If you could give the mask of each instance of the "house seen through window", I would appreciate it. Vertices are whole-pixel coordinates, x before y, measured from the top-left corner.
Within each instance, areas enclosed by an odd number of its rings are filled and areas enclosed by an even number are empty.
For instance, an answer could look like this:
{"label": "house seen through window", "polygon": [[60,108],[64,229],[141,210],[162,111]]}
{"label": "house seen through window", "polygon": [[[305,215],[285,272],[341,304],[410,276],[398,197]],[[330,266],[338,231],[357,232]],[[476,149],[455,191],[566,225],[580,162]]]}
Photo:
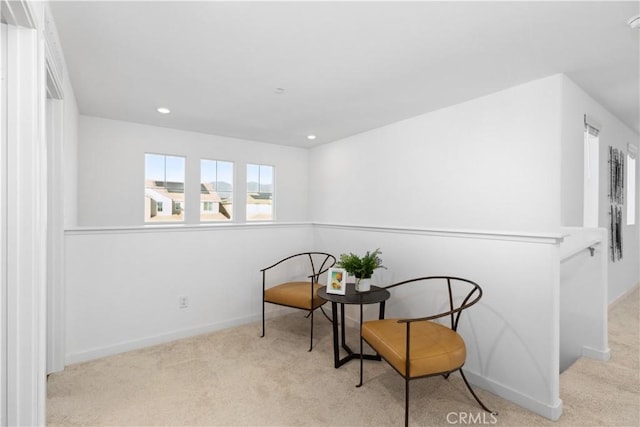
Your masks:
{"label": "house seen through window", "polygon": [[273,220],[274,207],[273,204],[274,180],[274,167],[266,165],[247,164],[247,193],[246,216],[246,221],[261,220]]}
{"label": "house seen through window", "polygon": [[184,221],[185,192],[185,157],[145,153],[145,222],[174,221]]}
{"label": "house seen through window", "polygon": [[233,163],[224,161],[201,159],[200,166],[201,175],[200,186],[200,217],[201,221],[227,221],[232,219],[233,215]]}

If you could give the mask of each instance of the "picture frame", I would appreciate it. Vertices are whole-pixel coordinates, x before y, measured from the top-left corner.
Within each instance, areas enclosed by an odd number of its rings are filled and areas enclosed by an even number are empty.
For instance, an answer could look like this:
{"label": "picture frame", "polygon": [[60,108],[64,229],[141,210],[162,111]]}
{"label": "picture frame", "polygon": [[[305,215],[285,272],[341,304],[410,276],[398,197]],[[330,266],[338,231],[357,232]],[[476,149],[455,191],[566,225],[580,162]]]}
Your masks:
{"label": "picture frame", "polygon": [[330,268],[328,271],[326,292],[329,294],[333,294],[346,295],[346,289],[347,273],[345,269],[339,268]]}

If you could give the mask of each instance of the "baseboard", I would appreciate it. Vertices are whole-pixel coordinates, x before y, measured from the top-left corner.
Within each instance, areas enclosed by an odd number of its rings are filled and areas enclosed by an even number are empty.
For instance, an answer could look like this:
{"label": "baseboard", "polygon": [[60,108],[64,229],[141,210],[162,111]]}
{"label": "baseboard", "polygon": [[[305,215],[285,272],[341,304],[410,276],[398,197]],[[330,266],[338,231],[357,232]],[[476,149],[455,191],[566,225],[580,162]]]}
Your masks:
{"label": "baseboard", "polygon": [[[236,318],[231,320],[198,326],[134,340],[127,341],[103,347],[80,352],[67,354],[65,357],[65,366],[89,361],[117,354],[161,344],[181,339],[208,333],[261,320],[261,314]],[[279,310],[266,313],[267,318],[274,317],[281,311]]]}
{"label": "baseboard", "polygon": [[[185,338],[187,338],[253,322],[259,322],[262,318],[262,313],[240,317],[221,322],[212,323],[189,328],[134,340],[127,341],[112,345],[76,353],[70,353],[65,356],[65,366],[77,363],[80,363],[134,350],[161,344]],[[269,305],[265,313],[265,319],[271,319],[294,312],[299,310],[286,307]]]}
{"label": "baseboard", "polygon": [[[499,396],[524,408],[553,421],[558,420],[562,414],[562,400],[558,399],[555,405],[546,404],[523,394],[495,381],[478,375],[468,369],[464,369],[464,373],[470,383]],[[489,408],[499,413],[501,408]]]}
{"label": "baseboard", "polygon": [[591,359],[602,361],[608,361],[611,355],[609,347],[605,350],[600,350],[584,346],[583,345],[582,352],[582,356],[587,357]]}
{"label": "baseboard", "polygon": [[640,288],[640,283],[637,283],[628,290],[614,300],[610,303],[608,305],[608,310],[610,311],[622,301],[626,299],[627,297],[633,293],[639,288]]}
{"label": "baseboard", "polygon": [[[77,363],[85,362],[129,351],[136,350],[177,340],[187,338],[253,322],[259,322],[262,318],[262,313],[240,317],[221,322],[207,324],[134,340],[127,341],[103,347],[80,352],[67,354],[65,357],[65,366]],[[265,319],[271,319],[298,311],[292,308],[281,306],[277,306],[269,304],[265,313]]]}

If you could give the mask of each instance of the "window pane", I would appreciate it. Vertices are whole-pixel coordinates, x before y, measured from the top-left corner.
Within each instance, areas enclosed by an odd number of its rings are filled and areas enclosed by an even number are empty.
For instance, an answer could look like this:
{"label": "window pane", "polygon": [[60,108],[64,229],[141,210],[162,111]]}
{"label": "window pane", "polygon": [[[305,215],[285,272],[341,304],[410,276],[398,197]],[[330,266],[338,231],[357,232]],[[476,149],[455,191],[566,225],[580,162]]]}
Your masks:
{"label": "window pane", "polygon": [[179,182],[183,184],[183,190],[184,188],[185,166],[185,158],[172,156],[165,156],[166,164],[166,180],[169,182]]}
{"label": "window pane", "polygon": [[255,220],[273,220],[273,202],[274,180],[274,170],[273,166],[247,164],[247,193],[246,218],[248,221]]}
{"label": "window pane", "polygon": [[627,225],[634,225],[636,218],[636,200],[635,196],[636,192],[636,158],[627,155],[627,197],[626,201],[627,205]]}
{"label": "window pane", "polygon": [[599,215],[599,145],[599,137],[593,135],[585,128],[584,135],[584,155],[583,202],[583,227],[598,227]]}
{"label": "window pane", "polygon": [[201,202],[200,217],[201,221],[227,221],[232,218],[233,204],[233,163],[223,161],[209,160],[201,159]]}
{"label": "window pane", "polygon": [[184,157],[171,156],[146,153],[145,158],[145,222],[170,221],[184,221],[184,188],[186,161]]}
{"label": "window pane", "polygon": [[260,180],[259,191],[266,193],[272,193],[273,181],[273,168],[270,166],[264,166],[260,165]]}
{"label": "window pane", "polygon": [[161,155],[151,154],[145,154],[145,168],[146,180],[150,180],[165,181],[164,171],[165,161],[165,156]]}
{"label": "window pane", "polygon": [[247,164],[247,192],[258,192],[259,174],[259,165]]}

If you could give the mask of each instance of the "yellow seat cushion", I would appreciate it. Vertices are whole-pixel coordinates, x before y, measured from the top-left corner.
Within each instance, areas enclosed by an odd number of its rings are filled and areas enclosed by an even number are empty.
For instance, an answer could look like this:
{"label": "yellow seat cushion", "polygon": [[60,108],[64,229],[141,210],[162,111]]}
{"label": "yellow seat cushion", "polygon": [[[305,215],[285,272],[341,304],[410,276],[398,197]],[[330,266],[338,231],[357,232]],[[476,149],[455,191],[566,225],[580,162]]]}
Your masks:
{"label": "yellow seat cushion", "polygon": [[[464,341],[458,333],[443,325],[428,320],[411,323],[410,362],[409,372],[411,378],[453,371],[459,368],[464,364],[466,357],[466,349]],[[406,332],[406,323],[398,323],[397,319],[385,319],[362,322],[362,337],[389,363],[402,375],[405,376]]]}
{"label": "yellow seat cushion", "polygon": [[310,292],[311,281],[304,282],[289,282],[280,284],[272,287],[265,290],[264,300],[268,302],[293,307],[308,310],[316,309],[327,301],[317,296],[317,291],[322,285],[314,282],[313,289],[313,307],[311,303]]}

